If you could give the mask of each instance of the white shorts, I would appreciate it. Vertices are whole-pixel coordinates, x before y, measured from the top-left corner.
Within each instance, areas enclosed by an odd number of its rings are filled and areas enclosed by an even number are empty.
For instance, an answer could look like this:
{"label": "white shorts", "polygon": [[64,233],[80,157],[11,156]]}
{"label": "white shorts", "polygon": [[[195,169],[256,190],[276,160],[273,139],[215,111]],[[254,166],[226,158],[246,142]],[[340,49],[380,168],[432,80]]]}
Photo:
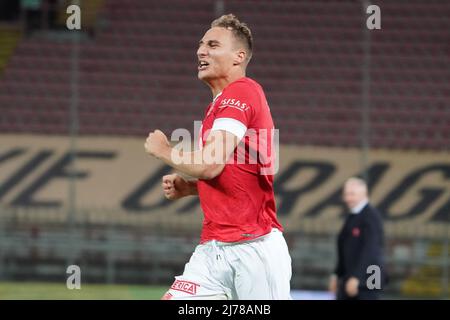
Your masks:
{"label": "white shorts", "polygon": [[229,299],[252,300],[290,300],[290,282],[292,273],[291,260],[286,242],[282,233],[277,229],[273,229],[269,234],[247,242],[231,243],[226,243],[215,241],[211,241],[198,245],[189,261],[185,266],[184,273],[180,276],[176,276],[175,281],[163,299]]}

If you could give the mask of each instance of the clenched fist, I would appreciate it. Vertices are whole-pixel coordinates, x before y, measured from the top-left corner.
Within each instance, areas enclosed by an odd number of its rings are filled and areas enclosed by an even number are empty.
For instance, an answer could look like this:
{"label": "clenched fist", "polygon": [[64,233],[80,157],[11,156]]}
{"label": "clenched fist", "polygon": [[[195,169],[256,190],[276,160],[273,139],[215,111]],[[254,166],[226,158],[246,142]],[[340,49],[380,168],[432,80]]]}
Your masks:
{"label": "clenched fist", "polygon": [[159,130],[155,130],[155,131],[150,133],[148,136],[144,145],[146,152],[153,156],[157,158],[161,158],[163,155],[167,154],[170,149],[170,145],[166,136],[163,132]]}
{"label": "clenched fist", "polygon": [[185,179],[180,176],[176,174],[167,175],[163,176],[162,181],[162,185],[165,197],[170,200],[175,200],[183,197],[189,195],[190,187],[189,183]]}

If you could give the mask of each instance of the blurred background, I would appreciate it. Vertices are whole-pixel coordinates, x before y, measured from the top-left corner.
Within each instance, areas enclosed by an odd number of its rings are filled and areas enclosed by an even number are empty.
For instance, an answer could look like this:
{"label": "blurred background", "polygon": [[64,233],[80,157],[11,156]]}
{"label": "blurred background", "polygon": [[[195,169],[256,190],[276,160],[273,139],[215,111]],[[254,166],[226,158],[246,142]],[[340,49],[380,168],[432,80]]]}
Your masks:
{"label": "blurred background", "polygon": [[[292,289],[295,297],[326,298],[327,283],[336,261],[336,237],[347,211],[340,198],[343,182],[354,174],[367,178],[372,204],[384,213],[386,261],[390,280],[385,289],[385,299],[449,299],[450,269],[450,2],[446,0],[373,0],[381,9],[381,30],[369,30],[366,26],[368,1],[352,0],[186,0],[94,0],[76,1],[54,0],[0,0],[0,299],[75,299],[158,299],[184,267],[199,240],[202,215],[197,198],[173,202],[165,200],[160,189],[160,178],[172,170],[144,154],[143,145],[149,131],[159,128],[169,135],[177,128],[186,128],[194,135],[193,121],[200,120],[211,98],[209,89],[197,79],[196,45],[214,19],[224,13],[234,13],[251,28],[256,46],[247,74],[263,85],[280,138],[280,166],[274,182],[277,205],[293,261]],[[67,13],[67,6],[78,3],[81,9],[81,30],[67,30],[66,23],[73,12]],[[80,266],[82,291],[66,289],[69,265]]]}

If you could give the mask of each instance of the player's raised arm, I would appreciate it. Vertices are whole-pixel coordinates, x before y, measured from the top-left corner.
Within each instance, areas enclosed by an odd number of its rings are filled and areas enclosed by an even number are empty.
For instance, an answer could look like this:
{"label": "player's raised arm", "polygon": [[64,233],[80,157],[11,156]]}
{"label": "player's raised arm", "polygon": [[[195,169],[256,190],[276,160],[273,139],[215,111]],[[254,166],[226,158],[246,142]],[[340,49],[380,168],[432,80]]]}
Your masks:
{"label": "player's raised arm", "polygon": [[233,134],[224,130],[218,130],[210,132],[204,147],[200,150],[192,152],[186,152],[174,149],[170,145],[165,135],[159,129],[149,134],[145,144],[145,149],[147,153],[163,161],[168,165],[182,173],[198,179],[209,180],[214,178],[221,173],[227,161],[239,143],[239,139]]}

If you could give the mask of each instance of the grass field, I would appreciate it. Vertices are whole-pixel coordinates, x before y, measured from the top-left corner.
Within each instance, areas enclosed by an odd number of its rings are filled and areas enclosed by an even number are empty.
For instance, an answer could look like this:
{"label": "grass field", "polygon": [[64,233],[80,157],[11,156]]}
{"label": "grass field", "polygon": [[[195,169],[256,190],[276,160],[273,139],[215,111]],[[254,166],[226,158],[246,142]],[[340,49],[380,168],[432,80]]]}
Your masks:
{"label": "grass field", "polygon": [[[0,300],[159,300],[167,290],[169,286],[151,286],[129,285],[84,284],[81,285],[81,289],[77,289],[69,290],[64,283],[30,282],[0,282]],[[291,294],[294,300],[329,299],[326,292],[321,292],[317,291],[314,297],[309,291],[302,292],[298,290],[292,290]],[[443,299],[443,296],[390,296],[385,294],[382,298],[387,300],[408,299]]]}
{"label": "grass field", "polygon": [[45,300],[78,300],[82,299],[87,300],[106,300],[110,299],[125,300],[158,300],[167,291],[168,287],[156,286],[120,285],[87,284],[85,285],[82,284],[80,289],[69,290],[64,283],[49,283],[27,282],[0,282],[0,300],[34,300],[38,299]]}

